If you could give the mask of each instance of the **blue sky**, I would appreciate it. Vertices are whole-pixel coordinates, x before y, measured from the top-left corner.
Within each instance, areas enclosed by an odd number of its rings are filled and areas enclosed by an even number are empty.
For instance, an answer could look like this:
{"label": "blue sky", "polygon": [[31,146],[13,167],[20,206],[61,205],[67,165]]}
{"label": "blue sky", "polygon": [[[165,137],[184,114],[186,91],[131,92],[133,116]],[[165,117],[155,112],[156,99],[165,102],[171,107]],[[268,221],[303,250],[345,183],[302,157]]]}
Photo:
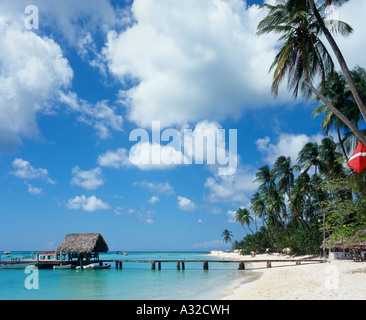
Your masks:
{"label": "blue sky", "polygon": [[[199,250],[226,249],[230,247],[222,243],[221,233],[225,229],[231,230],[236,241],[245,236],[242,227],[233,221],[233,212],[241,206],[247,207],[256,187],[253,181],[257,169],[264,164],[272,164],[277,157],[283,154],[294,157],[304,144],[310,141],[321,142],[321,118],[313,120],[311,114],[314,107],[311,101],[293,100],[285,85],[281,88],[279,98],[274,100],[270,93],[271,76],[268,70],[275,54],[276,35],[259,37],[255,35],[256,26],[265,13],[257,4],[262,2],[237,0],[183,1],[159,0],[112,1],[106,0],[58,1],[35,0],[31,3],[39,9],[39,29],[28,30],[23,22],[29,15],[23,13],[29,2],[0,0],[0,165],[1,173],[0,196],[0,250],[32,250],[55,249],[67,233],[101,232],[112,250]],[[150,131],[152,121],[160,121],[162,129],[209,128],[236,129],[238,140],[238,168],[234,176],[218,176],[216,166],[190,165],[137,167],[127,162],[126,156],[136,143],[129,141],[129,133],[138,127]],[[364,6],[359,7],[355,18],[352,1],[339,13],[344,21],[352,20],[356,33],[347,40],[339,39],[350,65],[362,64],[365,58],[360,44]]]}

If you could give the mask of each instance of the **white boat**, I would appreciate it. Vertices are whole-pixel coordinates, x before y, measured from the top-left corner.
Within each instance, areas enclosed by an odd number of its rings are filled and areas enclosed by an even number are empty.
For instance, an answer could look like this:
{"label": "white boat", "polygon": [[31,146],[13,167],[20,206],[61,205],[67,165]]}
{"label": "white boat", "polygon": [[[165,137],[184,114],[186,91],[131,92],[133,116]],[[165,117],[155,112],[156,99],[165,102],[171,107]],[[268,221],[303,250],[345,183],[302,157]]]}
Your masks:
{"label": "white boat", "polygon": [[88,264],[90,265],[82,266],[77,266],[76,269],[79,270],[83,270],[94,269],[94,264]]}
{"label": "white boat", "polygon": [[53,269],[71,269],[72,267],[72,265],[70,264],[68,265],[55,265],[54,264]]}

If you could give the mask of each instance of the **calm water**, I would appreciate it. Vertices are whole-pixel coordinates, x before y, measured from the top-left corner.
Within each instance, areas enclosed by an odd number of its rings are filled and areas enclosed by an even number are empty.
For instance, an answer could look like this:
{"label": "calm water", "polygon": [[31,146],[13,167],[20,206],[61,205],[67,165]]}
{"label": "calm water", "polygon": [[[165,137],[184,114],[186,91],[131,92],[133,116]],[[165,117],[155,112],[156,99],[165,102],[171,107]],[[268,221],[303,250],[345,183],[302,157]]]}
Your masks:
{"label": "calm water", "polygon": [[[111,269],[105,270],[39,270],[39,290],[26,290],[25,281],[30,274],[26,274],[23,269],[0,269],[0,300],[11,300],[15,299],[26,300],[57,300],[70,299],[85,300],[89,299],[98,300],[112,299],[129,300],[165,300],[204,299],[217,299],[221,298],[226,289],[236,280],[244,277],[247,271],[237,271],[237,264],[214,263],[209,264],[210,271],[203,271],[203,263],[186,263],[185,270],[176,271],[176,263],[162,263],[162,270],[152,271],[150,263],[123,263],[123,270],[116,270],[113,263]],[[101,254],[100,259],[129,259],[133,260],[142,259],[211,259],[202,253],[183,252],[179,253],[155,252],[132,252],[126,257],[112,253]],[[12,253],[12,257],[31,257],[29,252]]]}

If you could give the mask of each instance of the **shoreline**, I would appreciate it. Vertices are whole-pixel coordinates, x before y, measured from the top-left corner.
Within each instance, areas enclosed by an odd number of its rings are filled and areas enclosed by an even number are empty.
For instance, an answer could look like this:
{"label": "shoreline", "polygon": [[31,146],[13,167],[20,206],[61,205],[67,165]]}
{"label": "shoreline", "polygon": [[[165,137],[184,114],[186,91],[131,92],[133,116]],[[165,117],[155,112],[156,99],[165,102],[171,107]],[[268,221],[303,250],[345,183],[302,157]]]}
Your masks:
{"label": "shoreline", "polygon": [[[287,264],[272,262],[272,268],[267,268],[265,263],[246,264],[246,270],[243,272],[249,272],[249,278],[240,279],[231,284],[223,294],[221,300],[366,300],[366,287],[363,285],[366,278],[366,263],[359,262],[355,262],[348,260],[329,260],[325,263],[303,263],[299,266],[292,263]],[[226,259],[249,260],[260,260],[264,259],[269,260],[280,259],[286,261],[286,256],[270,255],[265,254],[254,257],[219,251],[213,251],[208,255]],[[296,257],[298,260],[307,256]]]}

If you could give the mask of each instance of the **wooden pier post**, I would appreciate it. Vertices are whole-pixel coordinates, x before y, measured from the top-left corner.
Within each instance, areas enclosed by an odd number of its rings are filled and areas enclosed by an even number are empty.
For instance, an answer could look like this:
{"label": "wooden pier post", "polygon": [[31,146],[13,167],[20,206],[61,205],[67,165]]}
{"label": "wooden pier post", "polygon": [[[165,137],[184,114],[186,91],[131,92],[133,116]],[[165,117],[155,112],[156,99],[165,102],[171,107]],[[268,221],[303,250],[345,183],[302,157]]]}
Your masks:
{"label": "wooden pier post", "polygon": [[119,269],[119,265],[118,261],[115,261],[115,269]]}
{"label": "wooden pier post", "polygon": [[209,266],[207,261],[206,260],[203,264],[203,270],[209,270]]}
{"label": "wooden pier post", "polygon": [[180,263],[181,262],[177,261],[177,270],[180,270]]}
{"label": "wooden pier post", "polygon": [[269,261],[267,261],[267,268],[271,268],[271,262]]}
{"label": "wooden pier post", "polygon": [[158,270],[161,270],[161,262],[159,260],[158,265]]}
{"label": "wooden pier post", "polygon": [[243,262],[239,263],[238,271],[239,270],[245,270],[245,266],[244,262]]}
{"label": "wooden pier post", "polygon": [[185,270],[185,262],[182,261],[182,270]]}
{"label": "wooden pier post", "polygon": [[151,263],[151,270],[155,270],[155,261],[154,261],[152,262]]}
{"label": "wooden pier post", "polygon": [[123,265],[122,262],[119,262],[119,269],[123,270],[121,269],[123,269]]}

